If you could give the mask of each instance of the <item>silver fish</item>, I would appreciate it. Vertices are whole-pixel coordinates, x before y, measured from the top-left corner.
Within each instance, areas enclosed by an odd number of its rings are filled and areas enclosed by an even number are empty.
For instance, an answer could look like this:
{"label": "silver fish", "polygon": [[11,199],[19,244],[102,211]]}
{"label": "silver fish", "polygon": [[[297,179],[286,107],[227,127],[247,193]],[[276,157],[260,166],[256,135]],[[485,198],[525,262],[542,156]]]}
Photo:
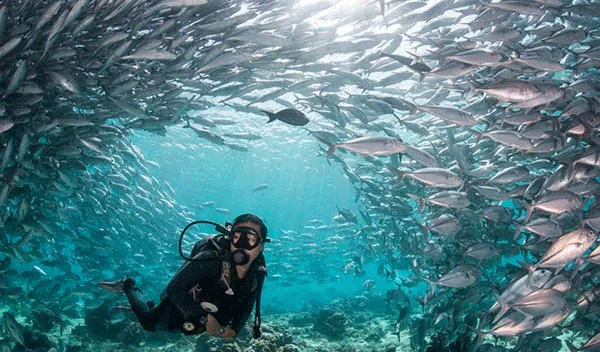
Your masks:
{"label": "silver fish", "polygon": [[534,203],[530,205],[525,203],[523,203],[527,210],[525,221],[529,220],[535,210],[541,210],[547,213],[554,214],[561,214],[567,212],[574,212],[580,209],[583,203],[580,197],[572,192],[568,191],[548,191],[535,199]]}
{"label": "silver fish", "polygon": [[35,31],[39,30],[53,18],[58,12],[63,2],[62,0],[57,0],[52,4],[48,7],[40,19],[36,24]]}
{"label": "silver fish", "polygon": [[469,113],[465,111],[458,109],[449,107],[433,106],[417,106],[417,109],[423,111],[427,112],[447,122],[453,123],[460,126],[467,127],[471,127],[477,123],[476,119]]}
{"label": "silver fish", "polygon": [[374,136],[368,136],[366,137],[361,137],[341,143],[335,143],[330,145],[328,152],[329,155],[333,154],[336,149],[340,148],[359,153],[359,154],[380,156],[401,153],[406,151],[407,147],[401,140],[395,138]]}
{"label": "silver fish", "polygon": [[499,250],[493,244],[489,243],[481,243],[470,246],[464,253],[464,257],[465,256],[471,257],[481,261],[486,260],[492,259],[496,257],[500,254]]}
{"label": "silver fish", "polygon": [[427,185],[437,188],[457,188],[463,185],[463,180],[456,174],[450,170],[432,167],[430,168],[425,168],[410,172],[397,171],[398,178],[410,177],[426,184]]}
{"label": "silver fish", "polygon": [[539,267],[550,268],[557,268],[557,272],[570,262],[582,256],[597,239],[598,233],[593,229],[584,227],[563,235],[557,239],[538,262],[534,265],[528,266],[528,270],[532,271]]}
{"label": "silver fish", "polygon": [[532,292],[524,296],[510,305],[513,308],[529,316],[543,316],[559,312],[565,309],[568,303],[564,294],[560,291],[549,288],[544,288]]}
{"label": "silver fish", "polygon": [[0,46],[0,59],[5,56],[13,50],[19,45],[22,40],[22,36],[18,36],[18,37],[13,38],[7,42]]}
{"label": "silver fish", "polygon": [[170,61],[175,60],[178,56],[175,54],[165,50],[151,50],[147,51],[137,51],[132,54],[123,56],[119,59],[124,60],[138,59],[141,60],[163,60]]}
{"label": "silver fish", "polygon": [[475,265],[469,264],[461,264],[456,267],[436,281],[434,282],[429,282],[432,286],[432,291],[434,290],[435,286],[439,285],[454,288],[460,288],[469,286],[475,283],[481,274],[481,269]]}
{"label": "silver fish", "polygon": [[4,324],[10,335],[16,342],[25,347],[25,341],[23,336],[25,331],[22,325],[20,325],[12,314],[8,312],[4,312],[3,316],[3,320]]}
{"label": "silver fish", "polygon": [[435,232],[441,234],[445,236],[451,236],[456,234],[462,230],[462,227],[458,218],[451,214],[441,214],[441,215],[425,226],[424,229],[426,233],[429,231]]}

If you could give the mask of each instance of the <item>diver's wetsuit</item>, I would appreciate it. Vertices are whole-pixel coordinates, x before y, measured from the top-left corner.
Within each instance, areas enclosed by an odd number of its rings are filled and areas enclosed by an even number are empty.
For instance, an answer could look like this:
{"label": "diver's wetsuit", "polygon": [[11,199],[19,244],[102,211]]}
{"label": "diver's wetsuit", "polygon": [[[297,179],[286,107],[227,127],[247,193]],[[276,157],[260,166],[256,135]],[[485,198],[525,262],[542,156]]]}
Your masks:
{"label": "diver's wetsuit", "polygon": [[212,314],[222,326],[229,326],[238,334],[245,324],[250,315],[258,294],[259,278],[259,267],[264,265],[264,258],[262,254],[254,261],[243,279],[238,279],[234,264],[229,264],[230,279],[225,283],[223,277],[223,268],[229,261],[215,251],[210,249],[200,252],[196,250],[205,241],[197,243],[192,252],[193,258],[202,259],[201,261],[192,261],[184,263],[173,278],[161,296],[161,301],[159,305],[151,309],[142,299],[141,294],[135,289],[127,290],[126,294],[133,311],[143,328],[148,331],[163,330],[180,330],[187,334],[195,334],[204,332],[204,323],[207,311],[202,308],[201,303],[207,302],[219,309]]}

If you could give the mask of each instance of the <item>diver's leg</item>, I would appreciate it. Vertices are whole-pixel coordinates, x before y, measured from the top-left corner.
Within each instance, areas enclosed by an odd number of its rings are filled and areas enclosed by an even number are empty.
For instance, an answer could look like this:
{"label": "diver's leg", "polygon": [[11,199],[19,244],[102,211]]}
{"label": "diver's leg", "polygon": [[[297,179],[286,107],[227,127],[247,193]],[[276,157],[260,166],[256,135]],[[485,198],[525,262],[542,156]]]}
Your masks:
{"label": "diver's leg", "polygon": [[143,328],[148,331],[165,330],[173,330],[181,327],[184,321],[182,314],[172,301],[171,299],[164,299],[156,308],[153,302],[145,302],[142,298],[141,291],[135,287],[135,280],[129,278],[119,281],[102,281],[96,285],[112,292],[119,293],[125,293],[130,304],[131,309]]}
{"label": "diver's leg", "polygon": [[126,279],[124,285],[123,290],[127,297],[132,310],[138,320],[144,329],[150,331],[154,331],[157,323],[150,319],[150,309],[147,303],[142,299],[142,295],[140,291],[135,286],[135,281],[131,279]]}
{"label": "diver's leg", "polygon": [[171,330],[180,326],[182,319],[179,312],[174,305],[171,300],[167,299],[160,302],[158,306],[150,308],[147,302],[143,300],[140,291],[132,285],[129,287],[125,287],[124,291],[126,294],[133,312],[143,328],[148,331],[165,330]]}

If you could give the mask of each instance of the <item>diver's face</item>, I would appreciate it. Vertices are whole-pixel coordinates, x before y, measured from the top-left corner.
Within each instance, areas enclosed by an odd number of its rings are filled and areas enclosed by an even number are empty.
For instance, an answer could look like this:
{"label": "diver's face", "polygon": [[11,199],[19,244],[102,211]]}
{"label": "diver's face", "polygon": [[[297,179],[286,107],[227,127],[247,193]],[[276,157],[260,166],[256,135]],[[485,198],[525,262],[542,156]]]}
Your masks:
{"label": "diver's face", "polygon": [[250,262],[252,262],[260,253],[263,249],[264,245],[261,241],[260,226],[250,222],[245,222],[236,225],[231,231],[231,251],[233,252],[240,249],[246,252],[250,257]]}

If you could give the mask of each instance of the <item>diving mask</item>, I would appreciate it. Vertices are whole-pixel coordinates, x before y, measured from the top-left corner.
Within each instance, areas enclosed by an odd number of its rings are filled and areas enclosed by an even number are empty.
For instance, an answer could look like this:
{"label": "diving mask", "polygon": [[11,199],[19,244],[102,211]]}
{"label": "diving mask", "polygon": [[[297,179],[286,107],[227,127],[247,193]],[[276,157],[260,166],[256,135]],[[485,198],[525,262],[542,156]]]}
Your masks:
{"label": "diving mask", "polygon": [[233,246],[237,248],[251,250],[257,247],[261,243],[260,239],[261,239],[260,235],[257,231],[252,228],[244,226],[240,226],[231,230],[231,242]]}

